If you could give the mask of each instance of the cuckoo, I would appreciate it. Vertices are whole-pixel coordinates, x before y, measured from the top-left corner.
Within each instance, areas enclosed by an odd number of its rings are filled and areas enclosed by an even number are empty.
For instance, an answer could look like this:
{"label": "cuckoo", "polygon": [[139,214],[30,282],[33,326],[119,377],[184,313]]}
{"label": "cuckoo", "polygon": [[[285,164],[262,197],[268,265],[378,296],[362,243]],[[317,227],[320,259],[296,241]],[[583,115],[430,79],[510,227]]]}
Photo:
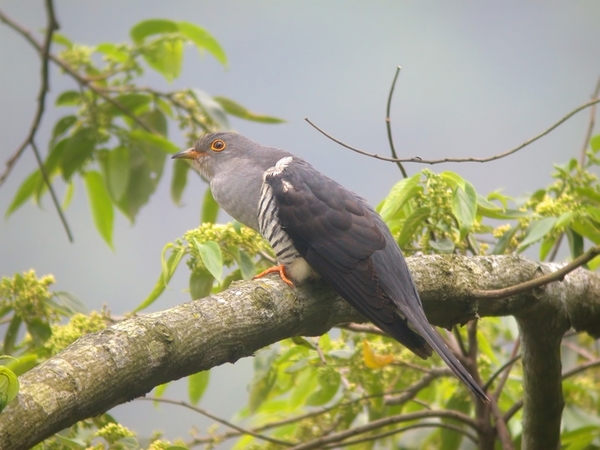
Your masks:
{"label": "cuckoo", "polygon": [[202,136],[192,148],[177,153],[172,157],[190,159],[194,168],[209,182],[212,193],[218,204],[236,220],[260,232],[273,248],[279,265],[262,273],[278,272],[284,282],[294,285],[319,277],[327,281],[339,295],[363,315],[418,356],[425,359],[435,350],[457,376],[482,400],[487,402],[486,394],[446,345],[441,337],[427,321],[417,290],[401,251],[388,228],[379,215],[365,200],[319,172],[304,160],[284,150],[263,146],[233,132],[219,132]]}

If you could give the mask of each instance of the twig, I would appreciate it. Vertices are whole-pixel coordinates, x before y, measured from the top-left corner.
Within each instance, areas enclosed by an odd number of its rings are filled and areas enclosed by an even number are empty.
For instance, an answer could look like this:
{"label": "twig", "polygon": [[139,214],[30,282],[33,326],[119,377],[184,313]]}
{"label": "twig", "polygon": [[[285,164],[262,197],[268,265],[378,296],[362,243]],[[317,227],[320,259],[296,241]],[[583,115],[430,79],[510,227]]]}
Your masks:
{"label": "twig", "polygon": [[[386,111],[386,116],[385,120],[386,124],[386,129],[391,152],[393,158],[397,158],[397,155],[393,141],[391,127],[391,105],[394,89],[399,75],[401,70],[401,66],[397,66],[396,72],[391,85],[388,97]],[[396,163],[402,174],[403,178],[407,178],[407,173],[404,168],[401,162],[397,161]]]}
{"label": "twig", "polygon": [[[96,87],[91,80],[81,75],[68,64],[60,58],[48,52],[48,58],[56,64],[76,80],[79,84],[88,88],[100,97],[114,106],[135,122],[147,132],[156,133],[150,126],[118,102],[103,92],[103,89]],[[25,38],[39,53],[43,53],[43,47],[28,30],[10,18],[0,10],[0,19],[10,27]]]}
{"label": "twig", "polygon": [[[600,366],[600,358],[580,365],[562,374],[562,378],[563,380],[578,374],[596,366]],[[514,404],[511,408],[504,413],[504,421],[507,422],[523,407],[523,400],[521,399]]]}
{"label": "twig", "polygon": [[591,248],[586,252],[571,262],[567,264],[560,269],[547,275],[530,280],[516,285],[501,289],[493,290],[473,290],[472,295],[477,298],[484,299],[500,299],[515,295],[537,288],[555,281],[561,281],[567,274],[584,265],[600,254],[600,246],[596,246]]}
{"label": "twig", "polygon": [[402,414],[390,416],[372,421],[366,424],[326,436],[315,439],[309,442],[292,447],[291,450],[308,450],[322,447],[328,444],[342,441],[348,438],[380,428],[398,423],[434,417],[452,419],[467,425],[476,431],[479,425],[475,420],[464,414],[457,411],[449,410],[428,410],[407,414]]}
{"label": "twig", "polygon": [[[580,159],[580,163],[582,167],[585,163],[586,157],[586,153],[593,131],[595,124],[596,109],[596,105],[593,105],[590,110],[590,116],[588,124],[588,128],[586,134],[581,152]],[[591,97],[593,99],[598,98],[600,94],[600,78],[599,78],[596,85],[595,89]]]}
{"label": "twig", "polygon": [[497,399],[492,396],[490,398],[490,403],[492,414],[495,420],[495,426],[497,434],[502,446],[502,450],[514,450],[514,446],[512,443],[511,437],[501,412],[499,408],[497,403]]}
{"label": "twig", "polygon": [[511,354],[511,358],[492,374],[492,375],[484,385],[484,391],[488,391],[496,378],[502,374],[503,376],[494,394],[498,399],[502,389],[505,384],[508,377],[513,364],[521,358],[520,354],[517,355],[516,352],[520,346],[520,340],[521,339],[517,338]]}
{"label": "twig", "polygon": [[284,446],[289,447],[294,445],[294,443],[277,439],[257,433],[251,430],[245,429],[218,417],[201,408],[189,404],[185,402],[155,397],[148,396],[135,399],[137,400],[145,400],[181,406],[191,410],[233,429],[242,434],[246,434],[265,441]]}
{"label": "twig", "polygon": [[441,368],[434,368],[430,370],[416,382],[406,388],[401,394],[394,396],[388,396],[384,399],[385,405],[401,405],[409,401],[417,395],[422,390],[438,378],[445,376],[451,376],[452,374],[451,370],[445,366]]}
{"label": "twig", "polygon": [[[44,167],[40,153],[35,142],[35,137],[39,128],[44,113],[46,97],[49,90],[49,64],[48,64],[53,34],[59,28],[54,10],[54,6],[52,0],[45,0],[45,7],[47,15],[47,24],[43,43],[39,44],[39,52],[41,60],[41,79],[40,86],[37,98],[37,106],[30,129],[24,141],[19,147],[15,153],[6,163],[6,167],[4,172],[0,177],[0,186],[2,185],[14,165],[26,149],[30,146],[33,152],[41,174],[48,189],[53,203],[70,242],[73,242],[73,237],[69,226],[61,207],[49,177]],[[5,21],[2,13],[0,11],[0,19]]]}
{"label": "twig", "polygon": [[338,443],[326,445],[324,448],[333,448],[344,447],[361,443],[378,440],[392,435],[401,433],[415,429],[424,428],[441,428],[450,430],[461,434],[471,440],[474,444],[478,443],[477,437],[471,434],[462,428],[454,425],[439,422],[437,423],[424,423],[416,424],[381,433],[368,436],[368,437],[346,441],[342,443]]}
{"label": "twig", "polygon": [[420,157],[406,158],[391,158],[367,152],[351,146],[335,138],[317,126],[307,118],[304,119],[314,128],[328,138],[342,146],[360,154],[381,160],[391,162],[407,162],[434,165],[435,164],[453,162],[457,163],[470,162],[484,163],[504,158],[513,154],[548,134],[560,125],[579,112],[595,104],[600,103],[600,99],[595,99],[581,105],[570,112],[558,121],[542,132],[509,151],[485,158],[476,158],[472,157],[462,158],[447,158],[431,160],[424,159]]}

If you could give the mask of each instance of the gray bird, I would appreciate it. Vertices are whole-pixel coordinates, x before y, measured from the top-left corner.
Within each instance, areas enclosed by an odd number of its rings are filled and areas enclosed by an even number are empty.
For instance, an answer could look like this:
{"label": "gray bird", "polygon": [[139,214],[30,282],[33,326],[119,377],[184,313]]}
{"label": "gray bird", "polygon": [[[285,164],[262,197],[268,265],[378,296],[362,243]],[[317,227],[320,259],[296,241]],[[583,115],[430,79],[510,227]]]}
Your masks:
{"label": "gray bird", "polygon": [[276,253],[279,265],[259,275],[276,271],[287,284],[301,283],[311,278],[320,277],[330,283],[337,293],[368,319],[424,360],[432,354],[432,347],[454,372],[481,400],[488,402],[486,394],[447,347],[440,336],[427,321],[418,293],[400,249],[379,214],[363,199],[322,174],[305,161],[285,151],[260,145],[236,133],[221,132],[205,135],[198,140],[193,148],[176,153],[173,158],[191,159],[194,167],[209,183],[214,198],[225,211],[238,221],[260,232],[268,241]]}

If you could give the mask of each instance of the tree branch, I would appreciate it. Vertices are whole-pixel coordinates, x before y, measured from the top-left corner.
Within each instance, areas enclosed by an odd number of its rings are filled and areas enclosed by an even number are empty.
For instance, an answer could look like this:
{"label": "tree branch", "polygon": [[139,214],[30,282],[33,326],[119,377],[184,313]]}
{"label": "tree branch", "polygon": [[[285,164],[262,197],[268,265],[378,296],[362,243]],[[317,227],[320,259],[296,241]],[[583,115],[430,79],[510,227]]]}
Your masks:
{"label": "tree branch", "polygon": [[[47,94],[49,90],[49,61],[50,49],[54,32],[59,28],[55,14],[52,0],[45,0],[45,5],[47,17],[47,24],[43,43],[38,45],[38,50],[41,62],[41,67],[40,86],[37,98],[37,105],[33,120],[28,133],[25,139],[14,154],[7,160],[5,171],[0,176],[0,185],[1,187],[10,172],[24,151],[29,147],[31,147],[40,171],[51,196],[52,201],[70,242],[73,242],[73,237],[69,226],[52,185],[43,165],[42,158],[35,142],[35,137],[39,128],[44,113]],[[11,24],[4,14],[0,10],[0,19],[6,23]]]}
{"label": "tree branch", "polygon": [[[260,348],[288,337],[300,335],[313,336],[322,334],[337,324],[363,321],[362,317],[323,283],[316,283],[292,289],[276,278],[266,278],[261,280],[236,283],[222,293],[164,311],[124,320],[101,332],[84,336],[56,356],[21,376],[21,388],[17,397],[0,415],[0,450],[25,449],[58,431],[84,418],[101,414],[116,405],[144,395],[157,385],[251,355]],[[453,255],[420,256],[409,258],[407,262],[419,289],[428,318],[432,323],[448,327],[477,316],[515,315],[532,336],[570,326],[596,336],[600,335],[600,275],[580,268],[568,274],[562,282],[548,284],[544,289],[501,299],[480,299],[471,295],[475,288],[489,290],[520,283],[535,276],[537,272],[547,273],[561,268],[557,264],[539,263],[517,256],[464,257]],[[527,392],[524,406],[544,412],[552,398],[541,399],[537,393]],[[540,390],[534,383],[525,382],[527,391]],[[548,359],[552,354],[545,352],[537,358]],[[549,434],[547,423],[543,433]]]}
{"label": "tree branch", "polygon": [[518,146],[508,151],[485,158],[476,158],[472,157],[462,158],[447,158],[432,160],[424,159],[420,157],[406,158],[391,158],[367,152],[351,146],[335,138],[320,128],[307,118],[304,119],[315,129],[328,138],[340,145],[348,149],[363,155],[377,159],[390,162],[399,163],[408,162],[433,165],[436,164],[452,162],[460,163],[467,162],[471,162],[484,163],[504,158],[515,153],[543,137],[552,131],[579,112],[600,102],[600,99],[596,98],[579,106],[573,110],[542,132],[526,141]]}

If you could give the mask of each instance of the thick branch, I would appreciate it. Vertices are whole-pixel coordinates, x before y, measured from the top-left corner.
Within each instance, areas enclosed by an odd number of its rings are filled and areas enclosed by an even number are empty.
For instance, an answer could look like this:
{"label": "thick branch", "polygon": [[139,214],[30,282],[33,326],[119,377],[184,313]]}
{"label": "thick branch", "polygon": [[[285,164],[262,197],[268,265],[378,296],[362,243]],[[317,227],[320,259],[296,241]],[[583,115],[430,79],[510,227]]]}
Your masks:
{"label": "thick branch", "polygon": [[[157,385],[251,355],[264,346],[295,335],[319,335],[338,324],[361,320],[360,316],[321,283],[292,290],[276,279],[263,279],[259,281],[238,283],[220,294],[163,311],[125,320],[101,332],[85,336],[50,360],[23,375],[19,395],[0,416],[0,450],[27,448],[76,421],[102,413],[116,405],[144,395]],[[516,315],[532,335],[543,333],[548,329],[549,320],[544,314],[543,321],[530,320],[539,311],[554,311],[555,333],[569,325],[596,336],[600,335],[600,276],[579,268],[566,276],[564,280],[539,288],[534,292],[501,299],[482,300],[472,296],[474,289],[497,289],[519,283],[559,268],[557,264],[541,264],[516,256],[503,256],[470,258],[454,256],[418,256],[408,260],[429,318],[433,323],[447,327],[480,316]],[[545,408],[545,400],[529,393],[525,396],[526,410],[528,401],[538,411]],[[535,389],[532,383],[526,384],[526,389]]]}

